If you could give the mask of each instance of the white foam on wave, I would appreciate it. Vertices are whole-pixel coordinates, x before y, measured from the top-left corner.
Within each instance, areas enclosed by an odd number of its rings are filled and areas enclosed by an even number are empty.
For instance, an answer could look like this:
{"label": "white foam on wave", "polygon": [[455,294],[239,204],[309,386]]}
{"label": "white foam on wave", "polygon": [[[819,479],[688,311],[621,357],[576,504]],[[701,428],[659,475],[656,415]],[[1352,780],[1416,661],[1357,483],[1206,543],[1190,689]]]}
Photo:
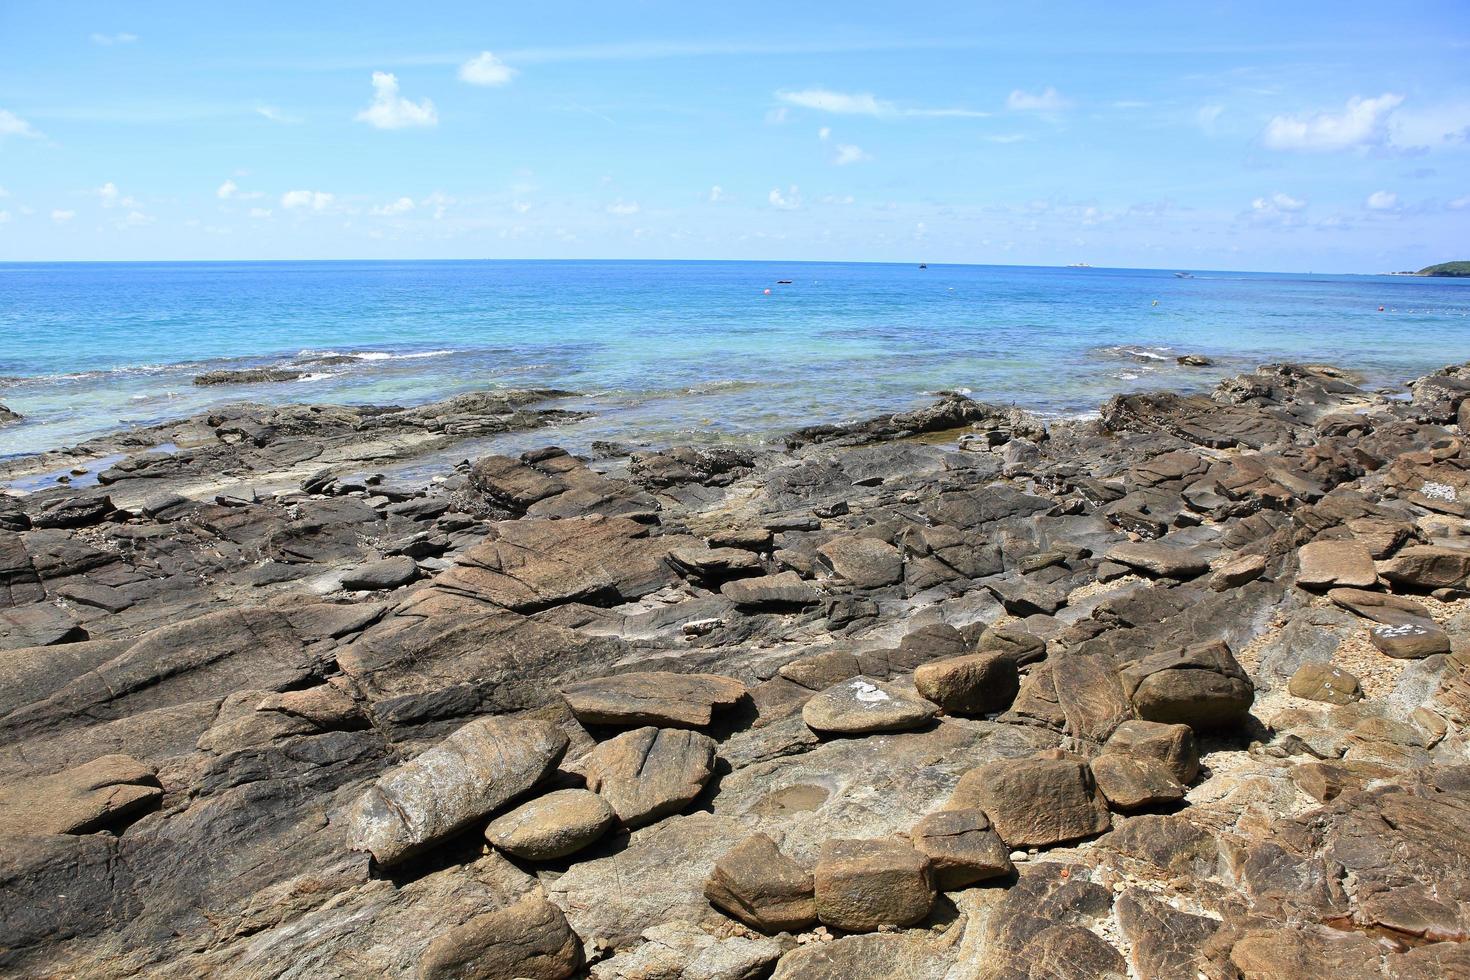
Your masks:
{"label": "white foam on wave", "polygon": [[380,351],[357,351],[341,352],[329,350],[303,350],[298,353],[297,358],[336,357],[348,357],[364,361],[410,360],[436,357],[459,353],[458,349],[437,349],[428,351],[405,353],[395,353]]}

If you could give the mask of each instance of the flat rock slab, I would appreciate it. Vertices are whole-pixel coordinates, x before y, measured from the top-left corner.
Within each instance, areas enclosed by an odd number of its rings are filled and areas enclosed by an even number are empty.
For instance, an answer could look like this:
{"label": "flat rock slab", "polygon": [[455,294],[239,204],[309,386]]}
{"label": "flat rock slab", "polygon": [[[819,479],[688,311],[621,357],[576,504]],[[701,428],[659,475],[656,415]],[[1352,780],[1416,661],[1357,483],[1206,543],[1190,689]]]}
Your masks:
{"label": "flat rock slab", "polygon": [[514,857],[534,861],[546,861],[562,858],[581,850],[602,837],[615,823],[615,812],[601,796],[584,789],[570,789],[553,792],[531,800],[492,820],[485,830],[485,839],[500,850]]}
{"label": "flat rock slab", "polygon": [[1385,578],[1394,583],[1412,589],[1427,591],[1442,588],[1463,587],[1470,572],[1470,550],[1433,546],[1412,545],[1402,549],[1392,558],[1380,564],[1380,570]]}
{"label": "flat rock slab", "polygon": [[532,893],[503,908],[477,915],[437,936],[429,945],[421,959],[417,976],[425,980],[460,980],[464,978],[533,977],[539,980],[563,980],[577,975],[583,964],[581,943],[568,924],[563,912],[539,893]]}
{"label": "flat rock slab", "polygon": [[350,839],[353,849],[370,851],[380,865],[390,865],[412,856],[488,814],[535,785],[554,768],[569,742],[566,735],[549,722],[484,718],[463,726],[434,747],[383,776],[352,805],[349,814]]}
{"label": "flat rock slab", "polygon": [[1377,582],[1377,572],[1372,555],[1366,546],[1356,540],[1317,540],[1302,546],[1298,551],[1299,571],[1296,584],[1306,589],[1323,590],[1341,587],[1363,589],[1372,588]]}
{"label": "flat rock slab", "polygon": [[605,799],[625,826],[638,827],[681,810],[698,796],[713,773],[716,743],[706,735],[685,730],[645,727],[627,732],[597,746],[578,763],[589,788]]}
{"label": "flat rock slab", "polygon": [[1178,802],[1184,798],[1186,790],[1176,779],[1164,763],[1156,760],[1121,754],[1105,753],[1091,760],[1091,768],[1098,787],[1112,809],[1127,812],[1149,806]]}
{"label": "flat rock slab", "polygon": [[1409,621],[1430,621],[1432,617],[1428,609],[1421,603],[1407,597],[1352,588],[1333,588],[1326,595],[1335,604],[1362,617],[1381,623],[1394,624]]}
{"label": "flat rock slab", "polygon": [[1418,659],[1449,652],[1451,647],[1449,635],[1433,622],[1425,620],[1407,620],[1394,624],[1382,624],[1371,627],[1369,631],[1370,640],[1375,647],[1386,655],[1398,659]]}
{"label": "flat rock slab", "polygon": [[159,806],[163,793],[153,769],[125,755],[109,755],[53,775],[9,783],[0,789],[0,835],[85,834],[118,827]]}
{"label": "flat rock slab", "polygon": [[879,588],[902,581],[904,568],[902,554],[892,545],[876,538],[860,535],[846,535],[834,539],[816,549],[827,561],[835,575],[857,588]]}
{"label": "flat rock slab", "polygon": [[1209,560],[1204,554],[1196,550],[1156,541],[1143,541],[1117,544],[1104,553],[1104,558],[1152,576],[1182,579],[1190,579],[1204,574],[1210,570]]}
{"label": "flat rock slab", "polygon": [[685,674],[657,671],[622,674],[574,683],[561,688],[562,695],[579,721],[591,725],[702,727],[710,724],[715,709],[734,705],[748,694],[745,684],[733,678],[710,674]]}
{"label": "flat rock slab", "polygon": [[907,695],[870,678],[856,677],[835,684],[807,702],[802,709],[802,720],[815,732],[838,735],[860,735],[881,732],[907,731],[920,727],[930,721],[938,711],[937,706],[928,701]]}
{"label": "flat rock slab", "polygon": [[720,590],[722,595],[742,607],[753,608],[776,607],[797,607],[815,604],[821,599],[815,588],[805,581],[795,571],[786,571],[777,574],[741,579],[724,584]]}
{"label": "flat rock slab", "polygon": [[409,584],[419,577],[419,570],[413,559],[403,556],[398,556],[366,564],[343,574],[341,579],[342,587],[349,591],[371,591],[393,589]]}

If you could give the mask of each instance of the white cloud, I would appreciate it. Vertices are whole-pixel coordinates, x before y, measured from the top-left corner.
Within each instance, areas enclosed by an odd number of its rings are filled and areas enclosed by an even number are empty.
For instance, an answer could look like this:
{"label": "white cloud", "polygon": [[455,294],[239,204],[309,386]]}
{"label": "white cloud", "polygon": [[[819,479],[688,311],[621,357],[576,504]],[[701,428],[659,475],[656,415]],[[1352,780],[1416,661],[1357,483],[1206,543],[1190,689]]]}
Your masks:
{"label": "white cloud", "polygon": [[[863,115],[882,118],[907,117],[946,117],[979,118],[989,114],[963,108],[938,108],[900,107],[891,101],[879,99],[869,93],[846,93],[820,88],[791,91],[783,90],[775,92],[776,99],[787,105],[844,115]],[[768,121],[785,121],[784,106],[767,115]],[[772,119],[778,113],[780,118]]]}
{"label": "white cloud", "polygon": [[77,213],[73,210],[66,210],[56,209],[51,212],[51,219],[57,223],[63,223],[72,220]]}
{"label": "white cloud", "polygon": [[29,138],[42,138],[43,134],[34,128],[30,123],[8,110],[0,109],[0,138],[8,136],[17,136]]}
{"label": "white cloud", "polygon": [[1031,93],[1018,89],[1011,92],[1007,100],[1007,108],[1014,111],[1056,112],[1069,108],[1072,102],[1065,98],[1053,87],[1049,86],[1040,92]]}
{"label": "white cloud", "polygon": [[1307,201],[1282,192],[1278,192],[1268,197],[1256,197],[1251,203],[1251,209],[1246,214],[1250,222],[1257,225],[1289,227],[1298,226],[1302,223],[1302,217],[1299,213],[1307,207]]}
{"label": "white cloud", "polygon": [[771,206],[783,210],[794,210],[801,207],[801,199],[798,187],[792,184],[789,189],[784,195],[779,188],[773,188],[768,195],[768,200]]}
{"label": "white cloud", "polygon": [[1433,148],[1470,142],[1470,103],[1453,103],[1417,108],[1407,108],[1394,112],[1389,124],[1389,143],[1405,148]]}
{"label": "white cloud", "polygon": [[427,209],[432,209],[434,220],[443,220],[447,210],[447,205],[454,203],[454,199],[437,190],[421,200],[420,205]]}
{"label": "white cloud", "polygon": [[843,166],[870,160],[871,156],[854,144],[838,144],[837,149],[837,154],[833,161],[834,165]]}
{"label": "white cloud", "polygon": [[11,219],[11,213],[7,210],[0,210],[0,224],[8,223]]}
{"label": "white cloud", "polygon": [[110,46],[134,43],[138,40],[138,36],[131,33],[104,34],[95,32],[89,35],[92,43],[102,46]]}
{"label": "white cloud", "polygon": [[269,209],[258,207],[252,207],[248,215],[254,219],[263,219],[270,218],[273,212]]}
{"label": "white cloud", "polygon": [[1453,200],[1448,203],[1448,208],[1452,210],[1461,210],[1470,209],[1470,195],[1466,195]]}
{"label": "white cloud", "polygon": [[819,199],[821,204],[836,205],[850,205],[855,203],[855,198],[851,195],[825,195]]}
{"label": "white cloud", "polygon": [[0,198],[5,198],[9,196],[9,192],[4,186],[0,186]]}
{"label": "white cloud", "polygon": [[1224,105],[1213,104],[1199,107],[1195,114],[1195,119],[1200,128],[1208,134],[1213,133],[1215,124],[1225,110]]}
{"label": "white cloud", "polygon": [[826,141],[830,139],[831,133],[831,128],[823,126],[818,131],[818,138],[822,141]]}
{"label": "white cloud", "polygon": [[285,112],[276,107],[269,105],[256,106],[254,111],[259,115],[268,120],[276,123],[292,125],[302,123],[302,118]]}
{"label": "white cloud", "polygon": [[617,201],[608,205],[606,209],[608,213],[623,216],[635,214],[640,211],[640,206],[636,201],[626,202],[620,199]]}
{"label": "white cloud", "polygon": [[1330,152],[1382,144],[1388,139],[1388,117],[1403,101],[1403,96],[1391,93],[1368,99],[1357,97],[1350,98],[1341,113],[1324,112],[1312,115],[1296,116],[1279,115],[1271,119],[1263,135],[1263,144],[1273,149],[1312,152]]}
{"label": "white cloud", "polygon": [[355,119],[381,129],[392,129],[435,126],[439,120],[433,102],[426,98],[417,103],[400,96],[398,80],[394,74],[385,72],[374,72],[371,77],[375,95],[370,105],[356,115]]}
{"label": "white cloud", "polygon": [[139,204],[137,200],[131,196],[122,194],[115,184],[110,181],[96,189],[95,193],[99,196],[103,208],[115,208],[119,207],[133,209],[137,208]]}
{"label": "white cloud", "polygon": [[1374,211],[1392,211],[1398,209],[1399,205],[1398,194],[1384,190],[1380,190],[1369,195],[1365,201],[1365,208]]}
{"label": "white cloud", "polygon": [[331,207],[335,200],[335,195],[331,193],[305,190],[293,190],[283,194],[280,203],[282,208],[288,210],[302,208],[318,211],[324,211]]}
{"label": "white cloud", "polygon": [[1029,140],[1031,138],[1023,134],[998,134],[982,137],[988,142],[999,144],[1010,144],[1017,143]]}
{"label": "white cloud", "polygon": [[415,209],[415,203],[410,197],[404,196],[388,204],[371,208],[371,214],[382,216],[392,216],[405,214]]}
{"label": "white cloud", "polygon": [[708,196],[709,202],[713,203],[722,200],[724,196],[724,191],[720,185],[715,185],[711,187]]}
{"label": "white cloud", "polygon": [[216,197],[222,200],[227,200],[235,196],[239,189],[237,184],[231,179],[227,179],[217,188]]}
{"label": "white cloud", "polygon": [[480,86],[497,86],[507,84],[517,72],[505,64],[489,51],[483,51],[476,57],[465,62],[459,67],[458,76],[461,81]]}
{"label": "white cloud", "polygon": [[519,214],[526,214],[531,210],[533,205],[529,202],[523,201],[514,201],[511,205],[512,210]]}
{"label": "white cloud", "polygon": [[116,226],[120,228],[125,228],[138,227],[153,223],[156,219],[138,210],[131,210],[123,217],[116,222]]}
{"label": "white cloud", "polygon": [[1269,199],[1257,198],[1252,205],[1259,210],[1264,206],[1269,206],[1284,212],[1295,212],[1303,210],[1308,204],[1304,199],[1297,198],[1285,193],[1278,192]]}

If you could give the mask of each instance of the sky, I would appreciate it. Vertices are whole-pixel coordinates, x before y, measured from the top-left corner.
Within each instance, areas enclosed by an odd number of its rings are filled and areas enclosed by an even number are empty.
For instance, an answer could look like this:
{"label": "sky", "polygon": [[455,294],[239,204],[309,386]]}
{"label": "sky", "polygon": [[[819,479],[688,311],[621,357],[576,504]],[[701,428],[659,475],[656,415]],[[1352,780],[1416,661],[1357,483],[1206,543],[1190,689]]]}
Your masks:
{"label": "sky", "polygon": [[1470,2],[1280,3],[687,3],[316,2],[229,4],[0,1],[0,261],[377,258],[661,258],[904,261],[1336,272],[1397,271],[1470,256]]}

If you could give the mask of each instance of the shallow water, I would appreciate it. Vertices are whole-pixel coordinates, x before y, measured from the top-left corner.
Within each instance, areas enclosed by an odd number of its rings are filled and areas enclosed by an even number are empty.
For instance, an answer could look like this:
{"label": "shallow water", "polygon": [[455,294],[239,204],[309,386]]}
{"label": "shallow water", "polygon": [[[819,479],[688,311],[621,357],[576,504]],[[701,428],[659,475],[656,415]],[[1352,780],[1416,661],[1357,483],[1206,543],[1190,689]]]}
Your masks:
{"label": "shallow water", "polygon": [[[597,412],[593,421],[503,440],[508,446],[559,441],[581,449],[595,439],[656,443],[729,439],[759,441],[808,423],[854,419],[921,403],[928,392],[951,387],[1051,414],[1087,413],[1116,391],[1161,387],[1204,389],[1222,377],[1273,359],[1326,361],[1365,371],[1372,386],[1400,383],[1445,364],[1470,358],[1470,280],[1194,272],[1195,279],[1149,270],[801,263],[497,262],[401,262],[0,264],[0,401],[28,418],[0,430],[0,457],[41,451],[128,426],[183,416],[224,401],[418,403],[477,388],[546,386],[579,391],[561,406]],[[191,378],[207,369],[296,364],[308,374],[295,382],[196,388]],[[1173,358],[1190,351],[1215,358],[1213,369],[1182,369]],[[309,362],[331,354],[358,354],[349,364]]]}

